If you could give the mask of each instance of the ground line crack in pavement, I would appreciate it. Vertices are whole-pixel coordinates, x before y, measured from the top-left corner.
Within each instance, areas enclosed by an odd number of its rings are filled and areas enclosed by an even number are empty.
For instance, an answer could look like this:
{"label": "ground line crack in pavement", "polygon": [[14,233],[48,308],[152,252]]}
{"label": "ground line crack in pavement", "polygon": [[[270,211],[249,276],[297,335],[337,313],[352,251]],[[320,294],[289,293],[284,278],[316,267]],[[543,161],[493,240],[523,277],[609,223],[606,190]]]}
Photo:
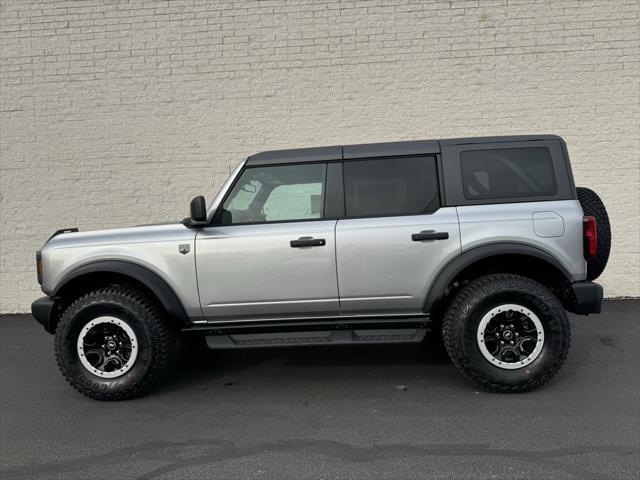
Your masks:
{"label": "ground line crack in pavement", "polygon": [[[385,458],[392,458],[416,456],[485,456],[509,458],[526,462],[535,462],[570,473],[571,467],[560,465],[553,461],[563,457],[599,453],[627,455],[639,452],[637,447],[607,445],[575,446],[556,449],[532,451],[494,448],[487,444],[447,444],[425,445],[399,444],[375,444],[369,447],[360,447],[341,442],[328,440],[296,439],[250,443],[240,446],[230,441],[215,439],[198,439],[179,442],[149,442],[136,447],[119,448],[103,454],[80,457],[63,461],[2,468],[0,474],[4,480],[15,480],[44,474],[53,475],[76,471],[81,471],[97,467],[105,462],[118,462],[122,464],[144,460],[157,460],[168,464],[138,476],[142,479],[152,479],[186,467],[217,463],[225,460],[243,458],[261,454],[303,450],[352,462],[368,462]],[[581,478],[603,478],[601,473],[597,475],[584,469],[573,473]]]}

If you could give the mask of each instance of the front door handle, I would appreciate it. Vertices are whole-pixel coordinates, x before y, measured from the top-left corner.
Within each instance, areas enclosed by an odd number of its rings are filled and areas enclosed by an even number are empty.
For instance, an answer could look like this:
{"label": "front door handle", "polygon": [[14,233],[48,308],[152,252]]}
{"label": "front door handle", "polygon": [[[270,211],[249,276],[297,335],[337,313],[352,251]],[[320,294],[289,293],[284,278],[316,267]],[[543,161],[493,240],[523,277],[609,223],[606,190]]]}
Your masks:
{"label": "front door handle", "polygon": [[438,240],[443,240],[449,238],[449,232],[437,232],[433,230],[426,230],[411,235],[411,239],[414,241]]}
{"label": "front door handle", "polygon": [[290,241],[290,246],[293,248],[311,247],[322,246],[326,245],[326,240],[321,238],[315,239],[312,237],[300,237],[299,239]]}

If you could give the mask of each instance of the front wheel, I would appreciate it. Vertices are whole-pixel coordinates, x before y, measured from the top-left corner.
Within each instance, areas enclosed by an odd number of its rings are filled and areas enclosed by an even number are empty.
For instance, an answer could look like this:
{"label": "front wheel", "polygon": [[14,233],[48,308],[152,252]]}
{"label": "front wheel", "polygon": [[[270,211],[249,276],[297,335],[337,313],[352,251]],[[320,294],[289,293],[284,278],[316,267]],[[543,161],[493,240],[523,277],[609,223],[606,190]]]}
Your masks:
{"label": "front wheel", "polygon": [[55,342],[56,357],[60,369],[69,383],[82,394],[98,400],[120,400],[138,397],[147,392],[157,381],[168,365],[175,345],[175,334],[164,318],[162,310],[142,292],[130,286],[111,286],[92,291],[75,300],[63,313],[56,331]]}
{"label": "front wheel", "polygon": [[508,274],[495,274],[476,279],[466,286],[453,300],[445,314],[442,330],[445,346],[452,361],[461,372],[483,389],[495,392],[521,392],[530,391],[544,384],[558,372],[567,356],[570,342],[570,326],[562,305],[552,292],[539,283],[524,277]]}

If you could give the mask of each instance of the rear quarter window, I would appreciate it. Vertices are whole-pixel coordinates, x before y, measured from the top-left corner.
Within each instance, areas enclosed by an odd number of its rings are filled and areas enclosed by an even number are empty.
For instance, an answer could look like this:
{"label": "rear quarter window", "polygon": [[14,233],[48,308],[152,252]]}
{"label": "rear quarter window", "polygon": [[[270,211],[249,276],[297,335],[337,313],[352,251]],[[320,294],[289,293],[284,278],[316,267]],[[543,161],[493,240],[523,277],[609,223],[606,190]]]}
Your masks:
{"label": "rear quarter window", "polygon": [[559,193],[552,159],[548,148],[542,147],[531,147],[529,148],[520,148],[469,150],[460,153],[460,162],[464,197],[469,200],[553,196]]}

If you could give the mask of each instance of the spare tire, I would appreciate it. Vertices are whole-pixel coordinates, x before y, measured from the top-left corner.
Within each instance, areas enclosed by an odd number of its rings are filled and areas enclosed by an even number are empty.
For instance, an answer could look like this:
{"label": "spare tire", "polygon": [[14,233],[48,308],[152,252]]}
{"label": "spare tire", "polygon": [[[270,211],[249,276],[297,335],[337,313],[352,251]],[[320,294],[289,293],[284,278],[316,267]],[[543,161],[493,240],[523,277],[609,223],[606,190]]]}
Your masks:
{"label": "spare tire", "polygon": [[593,190],[583,187],[577,187],[577,195],[585,216],[592,216],[596,218],[597,238],[597,251],[595,257],[587,260],[587,280],[593,280],[599,277],[604,270],[607,264],[610,252],[611,244],[611,232],[609,218],[604,204],[600,198]]}

